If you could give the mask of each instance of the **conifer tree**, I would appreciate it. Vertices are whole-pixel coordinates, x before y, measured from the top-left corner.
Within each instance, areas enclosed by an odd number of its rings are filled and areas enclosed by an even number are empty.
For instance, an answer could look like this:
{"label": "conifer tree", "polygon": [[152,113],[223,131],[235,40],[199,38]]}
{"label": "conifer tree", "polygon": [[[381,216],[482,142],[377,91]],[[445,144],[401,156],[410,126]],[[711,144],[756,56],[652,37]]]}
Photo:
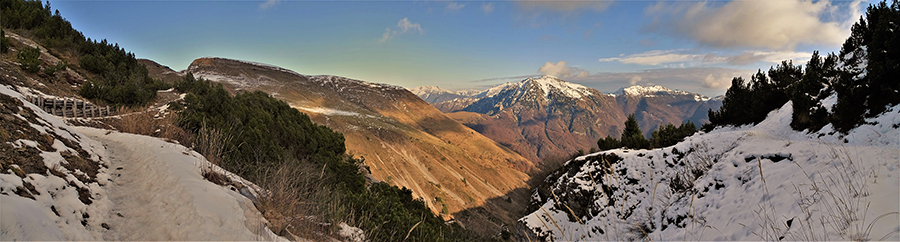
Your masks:
{"label": "conifer tree", "polygon": [[650,143],[644,136],[635,118],[634,114],[630,114],[625,124],[625,128],[621,137],[621,145],[628,148],[637,149],[645,149],[650,148]]}

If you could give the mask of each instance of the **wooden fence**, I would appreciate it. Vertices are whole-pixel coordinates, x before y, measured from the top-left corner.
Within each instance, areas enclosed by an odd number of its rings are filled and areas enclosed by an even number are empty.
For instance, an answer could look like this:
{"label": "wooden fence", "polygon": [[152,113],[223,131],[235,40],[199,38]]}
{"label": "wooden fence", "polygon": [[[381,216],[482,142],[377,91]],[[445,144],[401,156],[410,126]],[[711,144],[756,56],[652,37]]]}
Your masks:
{"label": "wooden fence", "polygon": [[91,103],[82,100],[63,98],[49,98],[28,96],[27,99],[32,103],[36,105],[52,115],[59,116],[66,118],[75,118],[79,117],[84,118],[102,117],[112,115],[111,107],[100,107],[96,106]]}

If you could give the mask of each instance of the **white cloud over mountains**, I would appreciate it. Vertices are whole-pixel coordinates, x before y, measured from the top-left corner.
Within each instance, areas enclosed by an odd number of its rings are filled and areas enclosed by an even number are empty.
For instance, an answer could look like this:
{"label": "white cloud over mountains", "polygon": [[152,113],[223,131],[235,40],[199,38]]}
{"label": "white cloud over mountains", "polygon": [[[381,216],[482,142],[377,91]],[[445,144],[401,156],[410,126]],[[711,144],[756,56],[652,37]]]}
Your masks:
{"label": "white cloud over mountains", "polygon": [[697,68],[670,68],[652,69],[630,72],[604,72],[592,73],[587,77],[579,79],[572,79],[572,81],[603,91],[612,91],[622,87],[640,84],[657,84],[672,88],[713,96],[724,94],[724,90],[731,86],[731,80],[735,77],[741,77],[748,78],[754,72],[753,70],[726,68],[714,68],[701,67]]}
{"label": "white cloud over mountains", "polygon": [[627,55],[621,55],[618,57],[602,58],[598,60],[601,62],[618,62],[627,64],[650,65],[654,66],[672,64],[686,64],[689,66],[698,66],[716,64],[726,64],[738,66],[750,65],[761,62],[768,63],[779,63],[785,60],[790,60],[796,63],[805,63],[810,57],[812,53],[791,51],[745,51],[738,54],[727,55],[727,54],[710,53],[704,54],[692,53],[688,50],[652,50],[646,52]]}
{"label": "white cloud over mountains", "polygon": [[419,23],[415,23],[408,20],[408,18],[404,18],[399,20],[397,24],[397,29],[385,28],[385,32],[383,33],[382,37],[379,41],[379,43],[383,43],[395,37],[395,36],[407,33],[413,33],[417,32],[422,36],[425,32]]}
{"label": "white cloud over mountains", "polygon": [[[733,77],[741,77],[748,78],[755,71],[748,69],[705,67],[671,68],[661,68],[627,72],[598,72],[592,73],[577,67],[570,67],[566,61],[560,61],[555,63],[547,62],[539,68],[538,73],[545,75],[554,75],[567,81],[579,83],[603,91],[612,91],[621,87],[642,84],[659,84],[672,88],[711,95],[719,95],[730,86]],[[480,81],[495,81],[500,80],[517,81],[530,76],[518,76],[514,77],[489,79]]]}
{"label": "white cloud over mountains", "polygon": [[816,2],[804,0],[777,0],[751,1],[737,0],[725,3],[701,1],[697,2],[660,2],[647,8],[645,12],[647,16],[656,17],[655,21],[650,25],[650,29],[687,37],[703,44],[718,47],[742,47],[765,48],[772,50],[791,50],[800,44],[819,44],[833,46],[839,46],[849,34],[849,27],[859,16],[859,6],[860,0],[856,0],[850,4],[849,11],[839,12],[840,8],[826,0]]}
{"label": "white cloud over mountains", "polygon": [[591,74],[586,71],[576,67],[568,67],[566,61],[560,61],[556,63],[547,62],[539,68],[538,72],[545,75],[551,75],[559,77],[564,79],[571,78],[583,78],[587,77]]}

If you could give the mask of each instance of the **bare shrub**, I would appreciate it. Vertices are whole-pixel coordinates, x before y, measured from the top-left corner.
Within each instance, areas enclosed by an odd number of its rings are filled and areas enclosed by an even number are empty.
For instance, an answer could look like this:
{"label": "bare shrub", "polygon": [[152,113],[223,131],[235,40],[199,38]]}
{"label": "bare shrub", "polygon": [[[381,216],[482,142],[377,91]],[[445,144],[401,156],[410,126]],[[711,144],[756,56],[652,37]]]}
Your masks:
{"label": "bare shrub", "polygon": [[117,111],[123,114],[116,117],[106,118],[102,121],[113,127],[117,130],[121,132],[151,136],[161,138],[171,142],[174,141],[185,146],[190,147],[193,142],[191,135],[176,124],[177,114],[173,113],[162,115],[155,110],[148,110],[144,107],[139,108],[121,108]]}
{"label": "bare shrub", "polygon": [[263,169],[259,186],[266,191],[266,195],[260,198],[262,209],[266,218],[271,224],[270,229],[277,234],[285,236],[289,233],[302,237],[320,240],[325,239],[333,234],[335,222],[326,220],[330,218],[341,217],[340,206],[341,198],[325,186],[323,178],[316,166],[310,162],[290,159],[276,166]]}
{"label": "bare shrub", "polygon": [[226,147],[233,137],[226,132],[211,127],[204,122],[196,135],[194,142],[194,149],[204,156],[210,163],[218,165],[224,160],[223,156],[226,151]]}

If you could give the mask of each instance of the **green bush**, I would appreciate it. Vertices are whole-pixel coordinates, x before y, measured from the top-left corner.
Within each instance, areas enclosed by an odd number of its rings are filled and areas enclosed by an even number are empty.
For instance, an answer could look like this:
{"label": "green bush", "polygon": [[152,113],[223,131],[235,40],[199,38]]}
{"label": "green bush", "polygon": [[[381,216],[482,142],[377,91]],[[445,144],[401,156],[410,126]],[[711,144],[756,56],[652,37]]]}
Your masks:
{"label": "green bush", "polygon": [[674,124],[669,124],[665,126],[660,125],[658,129],[652,132],[650,142],[653,148],[665,147],[677,144],[679,142],[683,141],[685,137],[687,137],[695,133],[697,130],[696,126],[691,122],[686,122],[681,125],[676,127]]}
{"label": "green bush", "polygon": [[3,30],[0,30],[0,53],[4,53],[8,52],[10,43],[9,44],[9,39],[5,37],[5,34]]}
{"label": "green bush", "polygon": [[30,48],[26,47],[21,49],[17,54],[17,58],[20,64],[20,67],[25,71],[31,73],[36,73],[40,70],[40,66],[41,62],[39,58],[40,52],[38,48]]}

